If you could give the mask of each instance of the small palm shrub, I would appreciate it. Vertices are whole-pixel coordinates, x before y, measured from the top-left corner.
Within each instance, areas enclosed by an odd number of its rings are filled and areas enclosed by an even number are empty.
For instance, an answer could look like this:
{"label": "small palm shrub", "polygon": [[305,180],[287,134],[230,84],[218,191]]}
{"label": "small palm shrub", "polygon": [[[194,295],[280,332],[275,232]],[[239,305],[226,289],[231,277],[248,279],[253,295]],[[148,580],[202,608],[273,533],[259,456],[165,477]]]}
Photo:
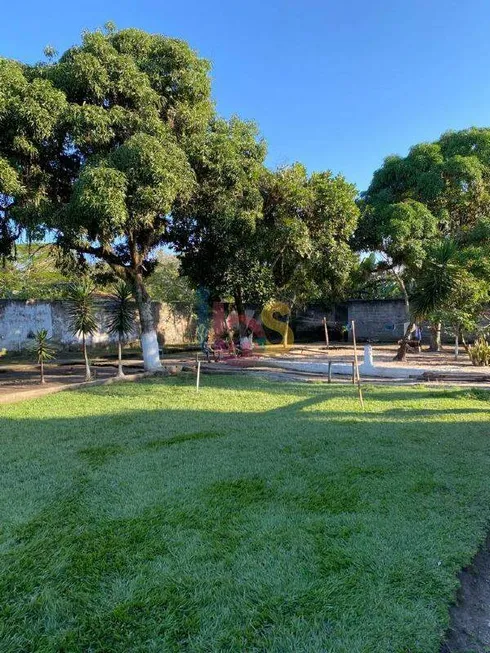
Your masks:
{"label": "small palm shrub", "polygon": [[45,384],[44,369],[44,363],[50,360],[54,359],[54,350],[50,345],[50,340],[46,329],[41,329],[35,333],[35,352],[40,371],[40,383]]}
{"label": "small palm shrub", "polygon": [[490,366],[490,345],[485,337],[479,337],[472,346],[468,347],[468,352],[471,362],[476,366]]}
{"label": "small palm shrub", "polygon": [[70,321],[70,327],[74,335],[81,335],[82,339],[82,346],[85,363],[85,380],[90,381],[92,377],[87,351],[86,341],[86,337],[94,334],[97,330],[97,323],[95,315],[94,296],[94,292],[95,288],[92,281],[84,276],[81,280],[70,284],[68,288],[67,296],[68,302],[68,313]]}
{"label": "small palm shrub", "polygon": [[108,307],[110,318],[109,316],[108,330],[110,334],[118,336],[118,376],[124,376],[122,364],[122,345],[131,333],[133,329],[135,318],[135,307],[132,294],[132,289],[131,285],[121,280],[114,288]]}

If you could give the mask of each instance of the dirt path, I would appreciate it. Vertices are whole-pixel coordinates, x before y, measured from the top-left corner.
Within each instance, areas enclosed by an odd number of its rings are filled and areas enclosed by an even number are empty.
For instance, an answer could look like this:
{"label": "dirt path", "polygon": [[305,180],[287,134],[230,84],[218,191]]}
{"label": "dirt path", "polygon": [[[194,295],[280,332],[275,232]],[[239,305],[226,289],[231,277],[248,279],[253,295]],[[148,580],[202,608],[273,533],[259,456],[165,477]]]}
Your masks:
{"label": "dirt path", "polygon": [[[281,367],[281,360],[324,362],[328,361],[350,363],[353,359],[353,348],[349,345],[334,345],[328,352],[322,344],[300,344],[285,352],[281,346],[275,347],[264,356],[260,354],[249,357],[226,360],[222,362],[205,364],[208,372],[242,372],[264,375],[274,380],[307,381],[325,381],[325,375],[303,372],[295,372]],[[37,365],[12,362],[6,365],[0,365],[0,404],[38,397],[83,383],[84,379],[84,369],[81,360],[64,360],[46,366],[46,386],[40,386]],[[484,375],[488,375],[488,368],[474,368],[467,357],[463,352],[459,361],[455,362],[452,350],[448,348],[440,353],[423,352],[419,354],[409,354],[407,362],[400,364],[392,360],[396,350],[396,345],[373,345],[375,364],[388,367],[407,366],[430,368],[444,377],[438,382],[451,385],[472,385],[477,379],[480,387],[487,384],[482,383]],[[93,368],[99,381],[113,377],[116,372],[115,360],[94,359]],[[191,365],[195,363],[197,353],[189,351],[177,354],[167,353],[162,360],[163,365]],[[363,382],[370,383],[408,384],[421,381],[402,379],[363,378]],[[142,360],[136,358],[124,361],[125,371],[129,374],[143,371]],[[334,382],[349,382],[348,377],[334,376]]]}
{"label": "dirt path", "polygon": [[[20,369],[4,368],[0,370],[0,404],[14,403],[43,396],[65,390],[90,385],[85,382],[85,370],[83,365],[75,364],[71,365],[48,365],[45,372],[46,381],[44,385],[39,384],[39,374],[36,366],[22,365]],[[109,381],[115,377],[117,367],[110,365],[104,366],[93,366],[92,371],[94,375],[93,385]],[[125,369],[130,378],[135,378],[134,372],[143,372],[137,368],[129,367]]]}
{"label": "dirt path", "polygon": [[451,609],[451,625],[448,631],[447,638],[441,649],[441,653],[490,653],[490,535],[485,545],[475,558],[470,566],[460,574],[461,587],[458,593],[457,605]]}

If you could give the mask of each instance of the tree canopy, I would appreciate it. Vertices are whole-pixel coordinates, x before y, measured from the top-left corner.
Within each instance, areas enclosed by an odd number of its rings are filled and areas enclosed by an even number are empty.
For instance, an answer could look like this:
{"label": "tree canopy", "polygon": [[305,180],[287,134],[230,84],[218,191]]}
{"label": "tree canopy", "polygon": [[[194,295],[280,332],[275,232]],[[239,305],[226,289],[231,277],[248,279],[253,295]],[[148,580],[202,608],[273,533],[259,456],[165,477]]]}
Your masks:
{"label": "tree canopy", "polygon": [[158,348],[149,297],[143,280],[153,269],[155,249],[166,241],[168,219],[174,204],[190,195],[195,179],[189,158],[205,137],[214,110],[210,95],[209,64],[182,41],[133,29],[115,31],[110,25],[106,31],[85,32],[81,43],[46,63],[29,66],[6,60],[0,61],[0,223],[1,253],[8,255],[21,229],[50,229],[60,246],[81,256],[97,257],[107,263],[120,277],[133,285],[140,315],[146,366],[158,367]]}
{"label": "tree canopy", "polygon": [[359,211],[355,202],[357,192],[355,186],[347,182],[341,175],[333,176],[330,171],[308,174],[304,166],[297,163],[272,172],[267,171],[263,179],[262,190],[264,205],[264,218],[259,227],[259,243],[263,264],[270,270],[275,296],[291,303],[326,299],[338,299],[343,295],[355,258],[350,247],[349,242],[356,227]]}
{"label": "tree canopy", "polygon": [[[327,170],[309,173],[300,162],[271,171],[266,164],[266,144],[255,124],[233,116],[229,121],[218,116],[211,98],[210,64],[180,40],[135,29],[117,30],[109,23],[104,30],[84,32],[80,43],[58,56],[50,47],[46,61],[32,65],[0,58],[0,253],[5,271],[16,273],[15,246],[21,233],[30,241],[42,241],[44,234],[64,253],[73,273],[98,261],[131,286],[139,313],[145,364],[150,369],[160,364],[149,288],[155,290],[157,281],[147,283],[161,257],[162,246],[172,246],[179,257],[182,272],[195,288],[205,288],[208,299],[232,298],[240,314],[247,303],[262,304],[270,298],[294,304],[342,298],[356,283],[361,292],[394,294],[393,284],[380,284],[381,275],[391,273],[408,305],[411,296],[434,318],[451,313],[462,325],[465,301],[473,315],[486,296],[484,286],[490,278],[490,129],[471,129],[443,134],[436,142],[414,145],[406,157],[388,156],[361,198],[346,179]],[[461,255],[438,260],[453,242]],[[174,285],[177,267],[167,266]],[[372,253],[372,257],[356,257],[355,251]],[[158,278],[158,293],[164,295],[162,277]]]}
{"label": "tree canopy", "polygon": [[388,267],[404,266],[410,268],[420,266],[428,246],[438,237],[456,236],[475,227],[481,219],[490,214],[490,129],[471,129],[443,134],[437,142],[414,145],[406,157],[390,156],[386,158],[382,167],[374,173],[373,179],[368,189],[362,196],[361,206],[362,214],[356,234],[355,243],[357,249],[381,252]]}
{"label": "tree canopy", "polygon": [[[377,252],[379,256],[377,270],[393,273],[405,298],[408,309],[410,294],[419,302],[424,295],[427,300],[428,280],[436,283],[435,268],[430,258],[438,248],[440,254],[447,245],[447,239],[452,239],[459,245],[482,225],[490,213],[490,129],[471,128],[457,132],[446,132],[435,143],[424,143],[413,146],[406,157],[390,156],[386,158],[382,167],[375,172],[371,184],[360,200],[361,216],[353,243],[357,250]],[[432,300],[436,297],[436,287],[432,286]],[[460,259],[458,270],[464,269],[464,262]],[[434,318],[437,314],[435,309],[429,312]],[[444,291],[441,285],[438,292]],[[404,355],[401,349],[398,356]]]}
{"label": "tree canopy", "polygon": [[262,197],[260,191],[261,178],[265,171],[264,162],[266,147],[264,141],[260,138],[255,124],[234,117],[230,120],[216,119],[212,121],[204,141],[190,159],[196,176],[195,190],[188,201],[180,203],[173,212],[170,236],[175,247],[181,256],[183,272],[198,286],[206,287],[214,299],[224,296],[232,296],[239,305],[248,300],[260,298],[267,287],[267,278],[257,263],[256,238],[258,226],[262,219]]}
{"label": "tree canopy", "polygon": [[[459,231],[475,226],[480,219],[489,215],[490,203],[490,128],[472,128],[461,131],[444,133],[435,143],[424,143],[413,146],[406,157],[392,156],[387,157],[382,167],[374,173],[373,179],[363,198],[365,203],[381,220],[398,210],[406,210],[405,205],[411,206],[410,215],[406,215],[407,219],[412,218],[417,226],[422,210],[418,205],[423,205],[433,218],[440,234],[455,236]],[[364,240],[374,249],[379,242],[380,232],[375,232],[370,240],[367,233],[363,233]],[[360,227],[365,226],[361,220]],[[425,219],[430,217],[425,213]]]}

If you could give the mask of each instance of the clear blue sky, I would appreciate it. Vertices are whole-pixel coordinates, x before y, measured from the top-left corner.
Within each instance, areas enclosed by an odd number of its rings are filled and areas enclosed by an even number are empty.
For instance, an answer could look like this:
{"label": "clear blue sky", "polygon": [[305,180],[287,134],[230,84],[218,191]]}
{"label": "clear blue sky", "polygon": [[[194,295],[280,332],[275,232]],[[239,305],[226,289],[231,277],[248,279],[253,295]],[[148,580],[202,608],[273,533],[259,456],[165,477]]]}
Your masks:
{"label": "clear blue sky", "polygon": [[138,0],[22,1],[3,0],[0,55],[31,61],[41,58],[44,45],[54,45],[60,52],[78,41],[81,29],[99,27],[111,19],[120,28],[131,26],[186,39],[199,53],[213,61],[213,93],[219,113],[227,116],[234,113],[257,121],[269,145],[268,162],[271,166],[301,160],[311,170],[329,169],[342,172],[362,190],[366,188],[373,172],[390,152],[404,154],[412,143],[435,139],[445,130],[490,124],[490,0],[241,0]]}

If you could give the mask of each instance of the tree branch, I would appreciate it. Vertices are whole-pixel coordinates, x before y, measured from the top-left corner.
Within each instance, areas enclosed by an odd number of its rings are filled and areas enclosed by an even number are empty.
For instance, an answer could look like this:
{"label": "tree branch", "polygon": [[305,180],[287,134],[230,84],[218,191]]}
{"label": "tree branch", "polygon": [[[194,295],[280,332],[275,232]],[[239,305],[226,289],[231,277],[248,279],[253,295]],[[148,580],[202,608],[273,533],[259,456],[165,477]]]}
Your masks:
{"label": "tree branch", "polygon": [[108,263],[113,270],[120,276],[127,278],[131,271],[130,269],[121,262],[121,258],[113,252],[103,248],[104,247],[98,247],[78,245],[72,245],[72,248],[78,252],[78,253],[91,255],[101,259]]}

